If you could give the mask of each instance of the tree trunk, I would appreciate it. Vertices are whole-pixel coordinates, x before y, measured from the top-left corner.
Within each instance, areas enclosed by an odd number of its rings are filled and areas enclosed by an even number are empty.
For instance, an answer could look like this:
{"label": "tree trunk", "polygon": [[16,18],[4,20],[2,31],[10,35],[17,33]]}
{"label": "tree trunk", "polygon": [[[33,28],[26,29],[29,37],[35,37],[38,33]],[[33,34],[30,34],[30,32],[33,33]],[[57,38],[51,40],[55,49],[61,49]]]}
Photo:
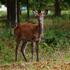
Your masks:
{"label": "tree trunk", "polygon": [[7,14],[8,24],[13,27],[18,23],[19,23],[19,4],[17,0],[7,0]]}
{"label": "tree trunk", "polygon": [[55,16],[60,16],[61,14],[60,4],[60,0],[55,0]]}
{"label": "tree trunk", "polygon": [[29,0],[27,0],[27,20],[29,20]]}

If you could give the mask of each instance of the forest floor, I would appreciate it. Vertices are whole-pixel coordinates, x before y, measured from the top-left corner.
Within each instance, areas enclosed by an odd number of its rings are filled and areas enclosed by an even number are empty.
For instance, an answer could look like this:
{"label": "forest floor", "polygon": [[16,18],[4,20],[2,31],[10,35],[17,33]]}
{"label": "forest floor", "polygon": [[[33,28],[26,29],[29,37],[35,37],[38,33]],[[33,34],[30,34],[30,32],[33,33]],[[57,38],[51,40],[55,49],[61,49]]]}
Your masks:
{"label": "forest floor", "polygon": [[48,62],[46,61],[42,61],[44,62],[34,62],[24,63],[26,62],[22,63],[18,63],[8,64],[2,66],[1,64],[0,69],[1,70],[70,70],[70,63],[67,63],[57,64],[50,66]]}

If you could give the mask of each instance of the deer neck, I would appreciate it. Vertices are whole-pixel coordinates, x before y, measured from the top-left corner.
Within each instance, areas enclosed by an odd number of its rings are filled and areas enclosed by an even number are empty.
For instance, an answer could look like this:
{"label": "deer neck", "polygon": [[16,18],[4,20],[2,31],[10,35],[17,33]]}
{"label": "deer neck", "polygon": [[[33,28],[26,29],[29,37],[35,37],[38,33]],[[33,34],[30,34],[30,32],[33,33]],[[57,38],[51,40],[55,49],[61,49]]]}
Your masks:
{"label": "deer neck", "polygon": [[39,31],[40,35],[42,31],[42,27],[43,25],[40,21],[39,19],[38,22]]}

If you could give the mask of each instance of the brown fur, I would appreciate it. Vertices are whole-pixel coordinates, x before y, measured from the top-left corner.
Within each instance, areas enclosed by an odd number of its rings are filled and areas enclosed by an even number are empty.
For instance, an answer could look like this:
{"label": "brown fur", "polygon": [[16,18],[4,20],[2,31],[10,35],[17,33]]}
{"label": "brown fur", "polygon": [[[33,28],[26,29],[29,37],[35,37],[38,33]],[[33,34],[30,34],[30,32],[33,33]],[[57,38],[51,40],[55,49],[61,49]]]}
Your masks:
{"label": "brown fur", "polygon": [[29,41],[33,41],[35,37],[38,37],[39,35],[39,26],[37,24],[27,23],[25,24],[19,25],[15,28],[14,32],[15,32],[16,39],[19,39],[17,38]]}
{"label": "brown fur", "polygon": [[33,42],[37,43],[36,44],[36,48],[37,60],[38,62],[38,44],[41,32],[41,26],[40,28],[41,24],[40,23],[36,24],[32,24],[31,22],[27,22],[27,23],[21,25],[17,25],[14,30],[14,32],[16,39],[17,44],[16,47],[16,56],[15,60],[17,60],[17,52],[20,41],[23,41],[23,43],[21,47],[21,51],[26,62],[27,60],[24,54],[24,49],[27,42],[30,41],[32,44],[32,60],[33,58]]}

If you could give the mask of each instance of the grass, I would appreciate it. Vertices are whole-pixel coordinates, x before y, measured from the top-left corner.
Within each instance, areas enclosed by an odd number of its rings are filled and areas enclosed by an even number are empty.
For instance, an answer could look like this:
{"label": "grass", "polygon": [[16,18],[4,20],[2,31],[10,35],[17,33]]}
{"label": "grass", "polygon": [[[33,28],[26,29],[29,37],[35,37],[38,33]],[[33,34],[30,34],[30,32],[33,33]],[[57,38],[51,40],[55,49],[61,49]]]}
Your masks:
{"label": "grass", "polygon": [[3,16],[7,15],[6,14],[6,12],[1,12],[0,10],[0,17]]}

